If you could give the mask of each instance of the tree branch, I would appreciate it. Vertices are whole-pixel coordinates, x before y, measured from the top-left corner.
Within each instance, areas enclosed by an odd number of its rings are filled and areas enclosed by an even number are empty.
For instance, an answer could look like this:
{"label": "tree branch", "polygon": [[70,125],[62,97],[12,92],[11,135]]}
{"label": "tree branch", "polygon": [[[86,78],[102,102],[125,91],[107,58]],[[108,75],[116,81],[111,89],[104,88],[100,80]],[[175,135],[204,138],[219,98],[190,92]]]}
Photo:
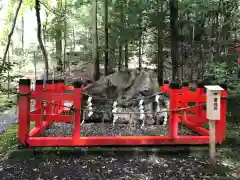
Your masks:
{"label": "tree branch", "polygon": [[59,16],[60,16],[60,15],[56,13],[53,9],[51,9],[44,3],[40,1],[39,2],[40,4],[44,6],[47,10],[53,13],[54,15]]}
{"label": "tree branch", "polygon": [[6,48],[4,52],[4,57],[3,55],[2,63],[0,67],[0,75],[3,72],[6,61],[7,55],[11,42],[12,35],[13,35],[16,23],[19,12],[20,11],[23,0],[19,0],[19,3],[17,8],[16,11],[13,21],[12,27],[10,32],[8,36],[8,39]]}

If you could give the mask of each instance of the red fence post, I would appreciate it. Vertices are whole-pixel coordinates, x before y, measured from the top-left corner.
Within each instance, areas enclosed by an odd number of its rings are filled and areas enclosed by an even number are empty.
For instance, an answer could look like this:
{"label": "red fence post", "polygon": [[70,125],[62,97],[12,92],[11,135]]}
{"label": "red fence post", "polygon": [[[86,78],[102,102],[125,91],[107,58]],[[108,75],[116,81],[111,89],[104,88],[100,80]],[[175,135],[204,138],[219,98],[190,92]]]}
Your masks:
{"label": "red fence post", "polygon": [[173,137],[172,138],[172,139],[176,139],[178,135],[178,111],[173,111],[178,109],[178,95],[180,86],[179,82],[171,82],[169,86],[170,90],[170,110],[169,125],[169,136]]}
{"label": "red fence post", "polygon": [[[42,92],[43,90],[43,80],[36,80],[36,86],[35,91],[38,92]],[[41,100],[36,100],[36,102],[35,106],[36,110],[40,108],[41,108]]]}
{"label": "red fence post", "polygon": [[[189,90],[189,83],[185,81],[185,82],[182,83],[182,88],[181,92],[182,90],[182,94],[183,96],[187,95],[187,94]],[[188,102],[185,100],[184,102],[181,102],[185,108],[186,107],[188,106]],[[188,111],[189,110],[184,111],[186,112],[186,116],[188,112]]]}
{"label": "red fence post", "polygon": [[[46,91],[50,93],[54,92],[53,91],[53,89],[52,84],[53,80],[46,80]],[[52,114],[52,107],[53,109],[52,101],[48,101],[47,100],[46,105],[47,103],[46,114]]]}
{"label": "red fence post", "polygon": [[[60,89],[59,88],[59,80],[54,80],[54,93],[61,93]],[[60,101],[55,101],[54,104],[53,113],[56,114],[57,114],[59,109],[60,103]]]}
{"label": "red fence post", "polygon": [[169,93],[169,81],[168,80],[164,80],[164,86],[163,84],[164,90],[165,93]]}
{"label": "red fence post", "polygon": [[[42,80],[36,80],[36,85],[35,92],[39,92],[39,93],[43,92],[43,85],[44,81]],[[35,110],[36,110],[41,113],[42,111],[42,109],[40,109],[45,107],[42,107],[42,100],[40,100],[36,99]],[[36,121],[35,126],[36,127],[41,127],[41,121]]]}
{"label": "red fence post", "polygon": [[219,85],[225,90],[221,91],[221,108],[220,106],[221,110],[220,119],[219,121],[216,121],[216,139],[218,143],[223,143],[221,142],[225,139],[226,133],[226,124],[227,108],[227,98],[228,94],[227,90],[227,86],[228,85],[224,84]]}
{"label": "red fence post", "polygon": [[[59,85],[59,91],[60,93],[64,93],[64,86],[65,82],[64,79],[60,79],[58,83]],[[64,101],[60,101],[60,106],[59,110],[62,111],[64,110]]]}
{"label": "red fence post", "polygon": [[80,81],[76,81],[75,83],[74,81],[74,95],[73,93],[74,97],[73,106],[75,109],[74,108],[75,116],[73,132],[73,140],[76,140],[80,138],[80,122],[81,124],[80,116],[81,112],[80,114],[81,102],[81,91],[82,83]]}
{"label": "red fence post", "polygon": [[21,143],[21,144],[25,144],[27,140],[30,127],[30,121],[29,117],[30,109],[30,92],[31,80],[29,79],[20,79],[19,84],[19,93],[20,95],[18,103],[19,118],[18,133],[18,138]]}
{"label": "red fence post", "polygon": [[[203,113],[202,115],[203,111],[203,107],[199,105],[204,102],[197,101],[196,103],[197,107],[197,110],[196,119],[199,119],[201,121],[202,117],[203,119]],[[196,90],[196,92],[198,96],[199,97],[203,96],[205,94],[204,89],[204,83],[202,82],[198,82]],[[199,122],[201,123],[203,122]]]}
{"label": "red fence post", "polygon": [[189,83],[185,81],[185,82],[182,83],[183,88],[182,89],[182,93],[184,94],[188,92],[189,90]]}

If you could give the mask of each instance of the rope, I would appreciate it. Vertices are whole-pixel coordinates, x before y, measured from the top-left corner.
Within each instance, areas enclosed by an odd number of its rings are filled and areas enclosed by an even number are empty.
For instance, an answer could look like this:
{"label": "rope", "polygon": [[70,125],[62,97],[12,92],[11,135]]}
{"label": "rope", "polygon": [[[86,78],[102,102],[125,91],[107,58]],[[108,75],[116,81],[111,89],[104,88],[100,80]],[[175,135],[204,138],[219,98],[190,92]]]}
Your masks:
{"label": "rope", "polygon": [[[178,112],[196,107],[200,107],[201,106],[206,105],[206,103],[196,104],[198,105],[189,106],[185,107],[171,110],[163,110],[159,112],[121,112],[117,112],[112,114],[130,114],[128,115],[137,114],[146,114],[144,115],[151,114],[156,114],[165,113]],[[55,106],[63,107],[65,108],[69,108],[71,112],[72,111],[80,111],[89,112],[89,109],[79,108],[78,109],[73,107],[73,106],[71,107],[59,104],[57,104],[51,101],[42,100],[41,98],[35,98],[33,99],[44,101]],[[112,101],[116,101],[116,99],[106,98],[101,97],[92,95],[85,92],[80,92],[83,94],[90,97],[95,98],[93,99]],[[93,108],[91,111],[95,113],[112,113],[112,109],[108,110],[98,110]],[[143,97],[141,98],[144,99],[142,100],[151,98],[157,95],[162,95],[165,93],[161,92],[159,92],[152,95]],[[27,93],[18,93],[18,97],[21,96],[27,96],[31,94],[31,92]],[[231,96],[227,95],[228,96],[221,96],[221,98],[228,99],[237,95],[235,94]],[[133,98],[125,101],[138,101],[141,99],[137,98]],[[239,95],[240,97],[240,94]]]}
{"label": "rope", "polygon": [[[117,101],[117,99],[107,98],[102,97],[98,96],[95,96],[91,94],[89,94],[85,92],[80,92],[83,94],[87,96],[91,96],[93,98],[97,100],[101,100],[112,101]],[[149,99],[157,95],[162,95],[165,93],[161,92],[159,92],[152,95],[148,96],[141,97],[143,98],[140,99],[146,100],[144,99]],[[134,98],[127,100],[121,102],[130,101],[139,101],[139,98]]]}
{"label": "rope", "polygon": [[[87,93],[82,91],[81,93],[86,96],[92,97],[93,98],[97,100],[113,101],[117,101],[117,99],[107,98],[102,97],[98,96],[93,96],[95,95],[89,94]],[[145,100],[148,99],[149,99],[157,95],[166,95],[162,92],[160,92],[153,94],[153,95],[141,97],[141,99]],[[122,101],[120,102],[122,103],[132,101],[139,101],[139,98],[133,98],[128,100]],[[31,93],[22,93],[21,97],[22,96],[27,96]],[[18,95],[20,95],[19,92]]]}
{"label": "rope", "polygon": [[[128,115],[137,114],[146,114],[144,115],[151,114],[156,114],[165,113],[178,112],[189,109],[196,107],[199,107],[204,105],[207,103],[200,103],[202,104],[192,105],[194,106],[189,106],[181,108],[170,110],[163,110],[159,112],[143,112],[145,113],[139,112],[117,112],[113,114],[130,114]],[[35,98],[33,99],[44,101],[49,104],[51,104],[55,106],[58,106],[68,108],[71,110],[69,111],[80,111],[89,112],[89,109],[78,108],[74,108],[73,106],[71,107],[59,104],[57,104],[51,101],[42,100],[41,98]],[[106,111],[93,109],[90,111],[97,113],[112,113],[112,109],[110,110],[104,110]],[[31,93],[24,93],[20,94],[19,92],[19,96],[26,96],[30,94]]]}

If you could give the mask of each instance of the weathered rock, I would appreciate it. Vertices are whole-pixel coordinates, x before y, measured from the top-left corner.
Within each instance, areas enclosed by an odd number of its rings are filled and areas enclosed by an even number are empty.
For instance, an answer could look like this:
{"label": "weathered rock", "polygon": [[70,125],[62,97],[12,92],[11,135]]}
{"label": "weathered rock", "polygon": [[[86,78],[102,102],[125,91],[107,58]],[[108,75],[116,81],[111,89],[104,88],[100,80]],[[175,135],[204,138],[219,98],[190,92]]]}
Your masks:
{"label": "weathered rock", "polygon": [[[156,106],[154,102],[155,100],[155,95],[159,93],[159,89],[158,84],[156,79],[150,78],[146,72],[140,72],[136,70],[129,70],[127,71],[114,73],[106,77],[101,77],[100,80],[95,82],[86,89],[85,90],[86,95],[91,95],[93,98],[92,102],[93,104],[92,108],[99,112],[95,112],[91,118],[87,118],[87,111],[85,114],[86,121],[100,121],[104,120],[105,122],[112,121],[112,105],[114,101],[118,101],[118,113],[119,118],[116,123],[139,123],[139,115],[140,117],[138,106],[140,100],[143,99],[144,101],[144,111],[147,112],[145,122],[148,124],[155,124],[157,119],[161,123],[167,119],[167,113],[163,112],[155,115]],[[167,99],[164,94],[160,94],[159,98],[161,111],[167,111],[168,107]],[[84,99],[87,100],[87,97]],[[86,109],[86,103],[85,106]]]}

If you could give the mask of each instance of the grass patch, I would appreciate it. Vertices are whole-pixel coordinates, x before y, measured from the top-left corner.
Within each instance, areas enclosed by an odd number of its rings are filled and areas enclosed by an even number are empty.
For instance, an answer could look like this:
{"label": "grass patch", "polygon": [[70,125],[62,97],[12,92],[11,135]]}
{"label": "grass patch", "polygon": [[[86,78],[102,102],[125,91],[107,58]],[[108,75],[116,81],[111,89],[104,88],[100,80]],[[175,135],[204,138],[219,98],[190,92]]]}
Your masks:
{"label": "grass patch", "polygon": [[0,136],[0,158],[4,157],[9,151],[10,150],[14,149],[18,146],[17,133],[18,125],[14,125],[12,126],[2,134]]}
{"label": "grass patch", "polygon": [[[16,124],[17,125],[13,125],[7,129],[4,133],[0,135],[0,158],[2,158],[9,154],[11,151],[17,149],[17,148],[20,144],[17,137],[18,131],[18,125]],[[34,126],[34,124],[32,121],[30,124],[30,128],[31,130]]]}
{"label": "grass patch", "polygon": [[2,112],[10,108],[14,105],[16,105],[17,100],[17,96],[15,95],[10,95],[9,99],[8,96],[4,94],[0,94],[0,112]]}

